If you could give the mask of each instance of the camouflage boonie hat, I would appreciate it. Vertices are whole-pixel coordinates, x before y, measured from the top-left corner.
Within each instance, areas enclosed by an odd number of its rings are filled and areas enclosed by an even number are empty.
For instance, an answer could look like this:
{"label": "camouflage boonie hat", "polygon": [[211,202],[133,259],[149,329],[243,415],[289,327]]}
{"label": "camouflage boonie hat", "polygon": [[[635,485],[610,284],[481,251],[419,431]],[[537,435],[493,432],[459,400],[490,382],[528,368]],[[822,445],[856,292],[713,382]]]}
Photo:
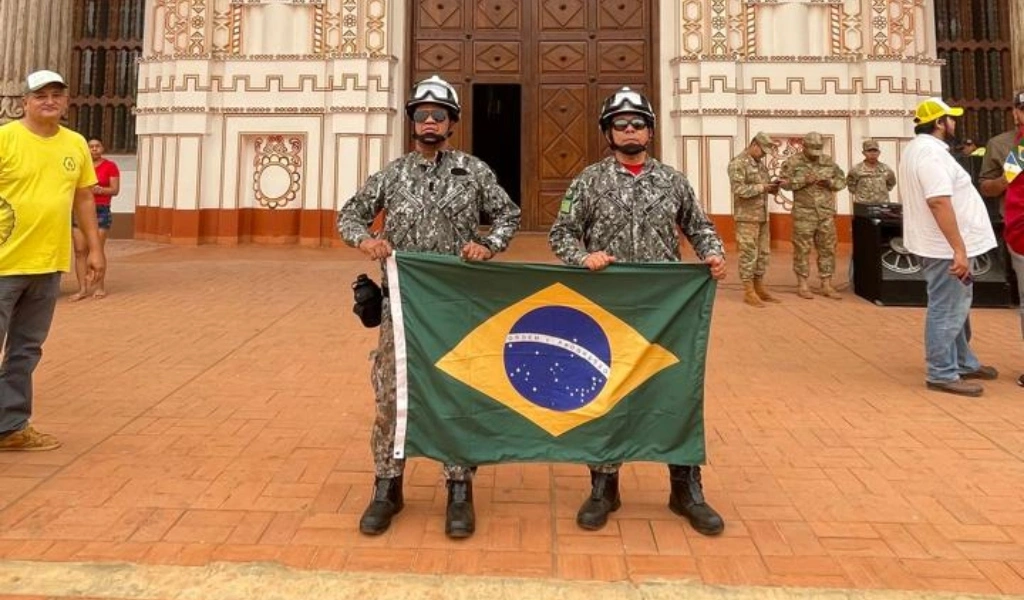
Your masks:
{"label": "camouflage boonie hat", "polygon": [[878,142],[872,139],[867,139],[863,141],[862,146],[863,151],[874,150],[880,150]]}
{"label": "camouflage boonie hat", "polygon": [[767,151],[777,148],[778,144],[765,132],[758,132],[752,140],[760,146],[762,150]]}

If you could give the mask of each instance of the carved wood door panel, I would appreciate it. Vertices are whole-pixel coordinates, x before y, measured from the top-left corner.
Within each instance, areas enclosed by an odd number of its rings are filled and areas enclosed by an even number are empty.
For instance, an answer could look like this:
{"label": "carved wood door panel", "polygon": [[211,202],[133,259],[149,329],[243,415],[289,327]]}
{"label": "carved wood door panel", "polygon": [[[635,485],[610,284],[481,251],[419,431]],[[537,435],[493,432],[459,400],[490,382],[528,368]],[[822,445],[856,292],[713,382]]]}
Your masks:
{"label": "carved wood door panel", "polygon": [[413,7],[411,81],[415,81],[437,73],[458,87],[463,105],[463,116],[452,144],[471,153],[473,141],[471,136],[473,84],[521,84],[522,94],[522,144],[521,179],[524,230],[545,231],[557,215],[558,205],[570,181],[587,165],[601,158],[606,150],[596,123],[601,101],[622,84],[641,90],[653,90],[652,0],[411,0]]}

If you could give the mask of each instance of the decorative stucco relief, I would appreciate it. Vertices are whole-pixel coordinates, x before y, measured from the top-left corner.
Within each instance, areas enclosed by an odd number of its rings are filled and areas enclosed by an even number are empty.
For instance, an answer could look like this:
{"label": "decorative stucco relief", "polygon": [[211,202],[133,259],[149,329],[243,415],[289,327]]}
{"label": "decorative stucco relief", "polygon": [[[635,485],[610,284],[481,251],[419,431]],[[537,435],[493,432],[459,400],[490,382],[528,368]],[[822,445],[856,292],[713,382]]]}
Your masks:
{"label": "decorative stucco relief", "polygon": [[[804,0],[803,5],[827,12],[828,42],[824,49],[833,56],[869,54],[875,56],[921,56],[926,54],[925,37],[918,25],[923,22],[927,0]],[[680,0],[678,13],[680,17],[679,54],[681,58],[750,57],[757,55],[789,54],[773,47],[771,28],[778,26],[776,13],[794,5],[773,0]],[[791,23],[794,35],[810,35],[810,32],[799,32],[806,23]]]}
{"label": "decorative stucco relief", "polygon": [[157,55],[182,57],[202,55],[207,51],[206,35],[207,23],[207,4],[212,0],[153,0],[153,29],[151,53]]}
{"label": "decorative stucco relief", "polygon": [[226,76],[181,73],[164,76],[160,75],[140,81],[139,94],[166,92],[186,92],[190,91],[223,93],[228,92],[263,93],[296,92],[365,91],[385,93],[391,92],[390,79],[380,75],[365,75],[357,73],[344,73],[337,76],[299,75],[294,79],[278,74],[260,76],[247,74]]}
{"label": "decorative stucco relief", "polygon": [[860,54],[864,47],[864,25],[862,17],[862,0],[847,0],[841,4],[837,3],[830,6],[830,23],[831,45],[832,55]]}
{"label": "decorative stucco relief", "polygon": [[925,54],[926,50],[918,38],[923,40],[922,31],[918,31],[919,22],[923,20],[926,0],[871,0],[870,27],[871,34],[872,54],[884,56],[912,56]]}
{"label": "decorative stucco relief", "polygon": [[750,54],[756,46],[757,29],[753,21],[753,4],[748,0],[683,0],[680,6],[680,52],[682,56],[690,58],[740,56]]}
{"label": "decorative stucco relief", "polygon": [[301,190],[304,143],[302,134],[287,135],[273,135],[256,137],[253,141],[254,158],[253,163],[254,169],[252,187],[256,200],[262,207],[272,209],[281,208],[293,202],[298,196]]}
{"label": "decorative stucco relief", "polygon": [[314,27],[314,51],[321,54],[345,57],[382,56],[388,54],[386,28],[387,0],[326,0],[316,10],[316,23]]}
{"label": "decorative stucco relief", "polygon": [[210,36],[212,53],[216,56],[240,54],[241,48],[241,20],[242,7],[227,0],[213,0],[211,23],[211,32]]}
{"label": "decorative stucco relief", "polygon": [[922,86],[930,82],[918,80],[910,80],[888,75],[871,78],[859,77],[844,78],[834,77],[824,77],[808,79],[803,77],[774,78],[767,76],[750,78],[749,81],[741,81],[724,76],[713,75],[709,77],[687,77],[676,80],[674,94],[684,96],[702,94],[720,93],[742,95],[765,94],[783,97],[795,95],[804,96],[812,95],[829,96],[891,93],[921,96],[935,95],[940,90]]}

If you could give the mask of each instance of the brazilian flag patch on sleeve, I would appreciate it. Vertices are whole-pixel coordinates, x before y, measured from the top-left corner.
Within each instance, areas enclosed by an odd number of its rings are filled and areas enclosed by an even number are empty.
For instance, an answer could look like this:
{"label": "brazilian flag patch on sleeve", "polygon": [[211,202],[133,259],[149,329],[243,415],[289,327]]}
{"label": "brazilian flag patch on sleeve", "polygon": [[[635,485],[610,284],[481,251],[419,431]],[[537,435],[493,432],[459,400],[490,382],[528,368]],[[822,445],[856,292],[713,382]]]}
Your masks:
{"label": "brazilian flag patch on sleeve", "polygon": [[572,190],[570,189],[563,198],[560,205],[560,214],[571,214],[574,200]]}

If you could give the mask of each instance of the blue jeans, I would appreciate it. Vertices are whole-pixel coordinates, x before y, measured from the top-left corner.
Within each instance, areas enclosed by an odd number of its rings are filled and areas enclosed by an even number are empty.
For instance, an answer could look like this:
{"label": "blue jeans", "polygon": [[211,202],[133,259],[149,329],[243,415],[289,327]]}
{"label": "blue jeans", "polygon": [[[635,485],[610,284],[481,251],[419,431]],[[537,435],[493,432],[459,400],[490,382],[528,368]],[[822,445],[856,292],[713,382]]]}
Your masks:
{"label": "blue jeans", "polygon": [[957,381],[962,373],[976,371],[982,365],[969,347],[971,335],[969,316],[973,294],[973,284],[965,285],[949,272],[953,260],[920,257],[921,267],[927,283],[928,304],[925,325],[925,344],[927,371],[926,378],[928,382],[937,383]]}
{"label": "blue jeans", "polygon": [[42,355],[42,345],[49,333],[60,285],[60,273],[33,275],[0,276],[0,338],[3,342],[3,360],[0,366],[0,436],[21,430],[27,425],[32,412],[32,375]]}

